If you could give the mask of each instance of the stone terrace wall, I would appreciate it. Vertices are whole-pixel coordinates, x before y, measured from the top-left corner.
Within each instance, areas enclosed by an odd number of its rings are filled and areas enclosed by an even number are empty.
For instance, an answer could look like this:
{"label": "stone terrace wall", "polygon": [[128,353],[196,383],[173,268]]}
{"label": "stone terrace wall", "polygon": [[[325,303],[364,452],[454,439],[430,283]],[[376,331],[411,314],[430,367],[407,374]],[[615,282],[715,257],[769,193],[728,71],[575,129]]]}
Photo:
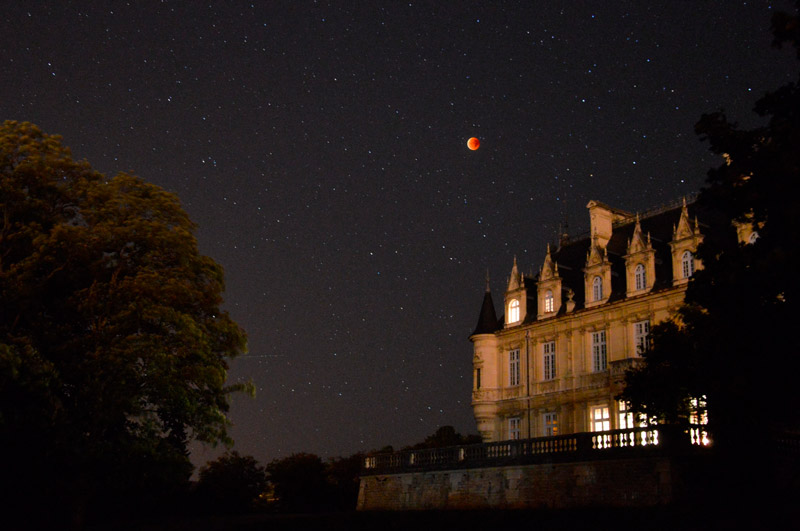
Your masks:
{"label": "stone terrace wall", "polygon": [[361,477],[358,505],[358,510],[411,510],[505,508],[562,508],[596,506],[634,506],[639,507],[661,505],[673,501],[682,488],[687,463],[679,464],[663,455],[642,457],[578,462],[564,462],[466,469],[424,471],[366,476]]}

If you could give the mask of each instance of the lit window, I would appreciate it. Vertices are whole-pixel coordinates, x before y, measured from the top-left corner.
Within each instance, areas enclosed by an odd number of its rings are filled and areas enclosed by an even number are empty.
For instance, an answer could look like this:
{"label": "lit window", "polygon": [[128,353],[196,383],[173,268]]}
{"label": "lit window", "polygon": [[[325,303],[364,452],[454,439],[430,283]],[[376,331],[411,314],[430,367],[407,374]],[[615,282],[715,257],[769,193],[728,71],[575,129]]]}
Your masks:
{"label": "lit window", "polygon": [[509,432],[509,439],[515,440],[520,439],[520,431],[521,419],[518,417],[508,418]]}
{"label": "lit window", "polygon": [[706,427],[708,423],[708,418],[706,397],[704,394],[700,399],[694,398],[690,400],[690,408],[689,423],[692,427],[690,429],[690,437],[692,444],[706,446],[710,444]]}
{"label": "lit window", "polygon": [[642,290],[646,289],[646,272],[644,267],[642,264],[638,264],[635,269],[634,275],[635,277],[635,290]]}
{"label": "lit window", "polygon": [[603,296],[603,291],[602,280],[600,276],[596,276],[593,281],[593,300],[598,301],[602,300]]}
{"label": "lit window", "polygon": [[[638,422],[634,422],[634,413],[627,408],[627,404],[623,401],[618,401],[618,429],[624,430],[629,429],[633,429],[639,427],[646,427],[648,424],[643,415],[638,416]],[[642,447],[649,444],[658,444],[658,430],[653,430],[648,432],[640,432],[640,439]],[[635,445],[635,434],[630,433],[621,435],[620,441],[622,446]],[[649,435],[652,439],[648,439]]]}
{"label": "lit window", "polygon": [[630,429],[635,427],[633,420],[633,413],[627,409],[627,404],[623,401],[619,401],[618,406],[619,418],[618,429]]}
{"label": "lit window", "polygon": [[544,380],[553,380],[556,376],[556,368],[555,345],[555,341],[553,341],[543,343],[543,356],[544,376]]}
{"label": "lit window", "polygon": [[509,386],[518,386],[520,383],[520,352],[518,348],[513,350],[509,351]]}
{"label": "lit window", "polygon": [[558,427],[557,412],[547,412],[549,413],[544,413],[543,418],[544,436],[553,436],[558,435]]}
{"label": "lit window", "polygon": [[692,276],[695,270],[694,267],[694,259],[693,254],[689,251],[685,251],[682,256],[681,262],[682,264],[682,270],[683,278],[688,278]]}
{"label": "lit window", "polygon": [[593,432],[610,431],[610,417],[609,408],[606,404],[602,406],[596,406],[591,408],[591,427]]}
{"label": "lit window", "polygon": [[[590,422],[592,431],[597,432],[604,432],[610,430],[610,424],[609,407],[604,405],[602,406],[595,406],[590,409]],[[600,434],[592,437],[593,445],[594,448],[607,448],[611,446],[611,434]]]}
{"label": "lit window", "polygon": [[605,371],[607,367],[607,358],[606,335],[605,331],[600,331],[592,333],[592,367],[594,372],[598,372]]}
{"label": "lit window", "polygon": [[547,290],[545,294],[544,303],[544,309],[545,313],[552,312],[554,311],[554,298],[552,290]]}
{"label": "lit window", "polygon": [[649,320],[646,320],[634,323],[634,342],[637,354],[641,354],[647,351],[649,347],[648,334],[649,336]]}
{"label": "lit window", "polygon": [[509,318],[508,323],[514,323],[520,321],[520,305],[519,300],[513,299],[509,302],[508,309]]}

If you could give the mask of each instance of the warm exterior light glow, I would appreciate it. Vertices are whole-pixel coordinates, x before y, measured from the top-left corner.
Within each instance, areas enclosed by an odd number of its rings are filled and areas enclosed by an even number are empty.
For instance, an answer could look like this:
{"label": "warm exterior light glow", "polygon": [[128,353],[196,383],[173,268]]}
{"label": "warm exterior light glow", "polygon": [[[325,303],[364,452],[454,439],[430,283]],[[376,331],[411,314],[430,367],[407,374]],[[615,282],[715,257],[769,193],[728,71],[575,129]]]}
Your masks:
{"label": "warm exterior light glow", "polygon": [[480,146],[480,141],[477,137],[472,137],[468,140],[467,145],[470,150],[477,150]]}

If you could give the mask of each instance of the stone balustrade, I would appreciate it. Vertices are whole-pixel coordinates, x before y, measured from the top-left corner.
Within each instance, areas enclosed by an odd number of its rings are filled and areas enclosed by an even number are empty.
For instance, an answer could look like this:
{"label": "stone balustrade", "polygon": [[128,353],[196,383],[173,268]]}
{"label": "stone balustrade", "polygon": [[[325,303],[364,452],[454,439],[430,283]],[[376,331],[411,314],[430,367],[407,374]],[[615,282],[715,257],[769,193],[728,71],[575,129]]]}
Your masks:
{"label": "stone balustrade", "polygon": [[589,432],[538,438],[505,441],[440,448],[409,450],[366,456],[363,464],[362,475],[387,474],[418,470],[461,469],[552,462],[581,461],[620,457],[646,452],[662,452],[679,448],[690,449],[704,446],[690,430],[674,426],[659,426],[599,432]]}

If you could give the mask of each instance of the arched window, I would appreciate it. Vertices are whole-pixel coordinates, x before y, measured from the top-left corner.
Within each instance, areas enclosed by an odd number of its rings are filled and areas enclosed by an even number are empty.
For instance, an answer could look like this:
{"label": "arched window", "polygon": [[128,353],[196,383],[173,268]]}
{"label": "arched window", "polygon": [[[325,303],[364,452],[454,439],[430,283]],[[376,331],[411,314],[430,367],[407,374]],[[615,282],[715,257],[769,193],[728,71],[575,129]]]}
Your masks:
{"label": "arched window", "polygon": [[599,301],[603,299],[603,290],[602,279],[600,276],[596,276],[593,281],[593,301]]}
{"label": "arched window", "polygon": [[544,301],[544,309],[545,313],[554,311],[554,298],[552,290],[547,290],[545,294]]}
{"label": "arched window", "polygon": [[689,251],[685,251],[682,256],[681,262],[682,266],[682,272],[683,278],[688,278],[692,276],[694,272],[694,259],[693,254]]}
{"label": "arched window", "polygon": [[635,277],[635,290],[644,290],[647,284],[646,277],[646,270],[642,264],[638,264],[635,269],[634,275]]}
{"label": "arched window", "polygon": [[520,305],[519,300],[513,299],[509,302],[508,309],[508,323],[514,323],[520,321]]}

